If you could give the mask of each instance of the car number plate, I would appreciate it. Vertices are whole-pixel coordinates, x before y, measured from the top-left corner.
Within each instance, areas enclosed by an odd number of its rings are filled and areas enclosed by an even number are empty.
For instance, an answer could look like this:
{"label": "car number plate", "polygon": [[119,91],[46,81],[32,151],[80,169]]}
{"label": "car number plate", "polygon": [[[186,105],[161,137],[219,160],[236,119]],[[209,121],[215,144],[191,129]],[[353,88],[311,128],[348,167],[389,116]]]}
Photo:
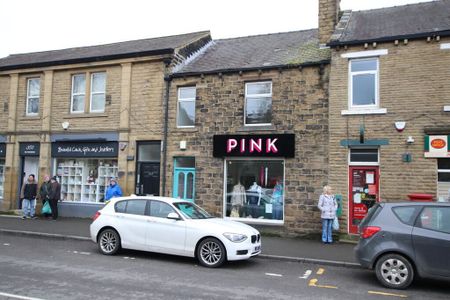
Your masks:
{"label": "car number plate", "polygon": [[260,251],[261,250],[261,246],[256,246],[255,248],[255,252]]}

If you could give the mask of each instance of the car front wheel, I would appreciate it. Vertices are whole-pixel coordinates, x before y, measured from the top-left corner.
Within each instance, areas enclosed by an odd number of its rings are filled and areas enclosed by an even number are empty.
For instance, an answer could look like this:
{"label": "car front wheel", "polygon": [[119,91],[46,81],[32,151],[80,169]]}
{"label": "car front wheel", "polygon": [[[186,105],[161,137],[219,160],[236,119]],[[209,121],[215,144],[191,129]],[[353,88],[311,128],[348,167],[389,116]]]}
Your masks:
{"label": "car front wheel", "polygon": [[197,249],[197,257],[201,265],[208,267],[213,268],[221,266],[224,262],[226,257],[226,253],[225,248],[219,240],[215,238],[205,238],[199,245]]}
{"label": "car front wheel", "polygon": [[119,234],[114,230],[112,229],[105,229],[99,234],[98,241],[98,247],[101,253],[107,255],[113,255],[117,253],[119,251],[121,243]]}
{"label": "car front wheel", "polygon": [[403,289],[407,288],[412,282],[414,278],[414,270],[410,262],[404,256],[396,254],[388,254],[383,256],[377,261],[375,269],[377,278],[381,284],[388,288]]}

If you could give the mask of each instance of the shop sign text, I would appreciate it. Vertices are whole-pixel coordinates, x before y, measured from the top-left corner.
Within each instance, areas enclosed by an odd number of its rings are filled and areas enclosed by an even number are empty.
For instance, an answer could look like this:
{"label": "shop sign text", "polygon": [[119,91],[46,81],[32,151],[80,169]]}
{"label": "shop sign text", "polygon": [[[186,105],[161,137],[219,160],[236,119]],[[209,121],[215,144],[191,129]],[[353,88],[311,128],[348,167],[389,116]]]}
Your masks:
{"label": "shop sign text", "polygon": [[52,156],[55,157],[117,157],[118,153],[118,147],[117,142],[93,143],[78,143],[68,142],[66,143],[54,143],[52,146]]}

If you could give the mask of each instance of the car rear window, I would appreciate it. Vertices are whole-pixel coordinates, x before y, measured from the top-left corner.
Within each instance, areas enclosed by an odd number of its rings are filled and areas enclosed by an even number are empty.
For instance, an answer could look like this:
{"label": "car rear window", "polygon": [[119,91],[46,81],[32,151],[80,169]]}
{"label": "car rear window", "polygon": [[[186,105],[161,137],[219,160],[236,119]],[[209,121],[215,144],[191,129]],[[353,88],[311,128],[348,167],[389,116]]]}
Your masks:
{"label": "car rear window", "polygon": [[397,218],[402,222],[408,225],[412,226],[414,223],[416,218],[417,212],[420,208],[419,206],[400,206],[396,207],[393,207],[392,210]]}
{"label": "car rear window", "polygon": [[368,211],[368,214],[365,216],[360,225],[360,227],[364,226],[380,211],[381,211],[382,206],[378,203],[375,204],[375,205],[371,207]]}

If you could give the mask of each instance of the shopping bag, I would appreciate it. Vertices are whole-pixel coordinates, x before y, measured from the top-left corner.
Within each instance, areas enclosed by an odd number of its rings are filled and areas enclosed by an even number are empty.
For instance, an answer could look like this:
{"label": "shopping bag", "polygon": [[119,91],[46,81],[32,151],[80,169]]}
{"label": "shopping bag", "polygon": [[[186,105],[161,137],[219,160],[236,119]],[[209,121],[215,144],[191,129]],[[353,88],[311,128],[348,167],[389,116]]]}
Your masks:
{"label": "shopping bag", "polygon": [[333,221],[332,227],[334,231],[335,229],[335,231],[339,230],[339,224],[338,217],[336,216]]}
{"label": "shopping bag", "polygon": [[52,213],[51,208],[49,204],[49,201],[45,201],[45,202],[42,208],[41,213],[44,214],[50,214]]}

